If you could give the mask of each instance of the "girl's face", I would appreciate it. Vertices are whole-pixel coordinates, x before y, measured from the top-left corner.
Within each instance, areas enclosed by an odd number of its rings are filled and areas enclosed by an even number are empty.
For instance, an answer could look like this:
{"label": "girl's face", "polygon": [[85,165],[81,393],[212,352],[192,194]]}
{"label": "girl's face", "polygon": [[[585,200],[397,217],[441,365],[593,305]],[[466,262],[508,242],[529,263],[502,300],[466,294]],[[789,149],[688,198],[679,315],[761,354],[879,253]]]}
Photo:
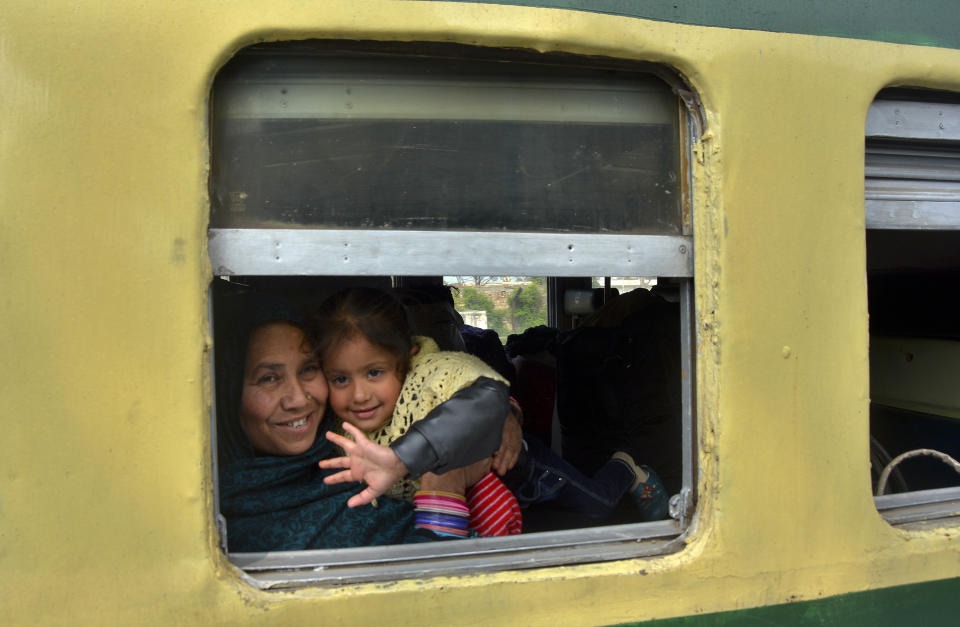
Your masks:
{"label": "girl's face", "polygon": [[282,456],[298,455],[308,450],[313,443],[324,411],[328,390],[317,359],[307,348],[303,332],[297,326],[277,321],[258,328],[250,338],[241,401],[240,421],[243,430],[257,453]]}
{"label": "girl's face", "polygon": [[358,337],[344,341],[324,354],[324,373],[330,389],[330,405],[340,418],[366,432],[372,431],[386,423],[391,417],[402,386],[402,381],[398,374],[398,360],[392,353],[369,342],[366,338]]}

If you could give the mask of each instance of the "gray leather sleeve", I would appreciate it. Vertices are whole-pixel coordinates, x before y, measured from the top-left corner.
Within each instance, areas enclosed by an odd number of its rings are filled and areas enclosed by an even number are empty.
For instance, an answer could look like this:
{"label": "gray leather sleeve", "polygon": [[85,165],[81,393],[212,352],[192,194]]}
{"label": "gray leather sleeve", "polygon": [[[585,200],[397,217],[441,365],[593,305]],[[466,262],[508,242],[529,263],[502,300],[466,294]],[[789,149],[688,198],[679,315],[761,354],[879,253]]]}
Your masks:
{"label": "gray leather sleeve", "polygon": [[416,478],[427,472],[441,473],[471,464],[491,455],[500,445],[504,421],[509,411],[509,387],[505,384],[486,377],[480,377],[472,385],[457,392],[451,398],[434,409],[424,419],[413,424],[406,434],[392,443],[391,447],[408,469],[410,478]]}

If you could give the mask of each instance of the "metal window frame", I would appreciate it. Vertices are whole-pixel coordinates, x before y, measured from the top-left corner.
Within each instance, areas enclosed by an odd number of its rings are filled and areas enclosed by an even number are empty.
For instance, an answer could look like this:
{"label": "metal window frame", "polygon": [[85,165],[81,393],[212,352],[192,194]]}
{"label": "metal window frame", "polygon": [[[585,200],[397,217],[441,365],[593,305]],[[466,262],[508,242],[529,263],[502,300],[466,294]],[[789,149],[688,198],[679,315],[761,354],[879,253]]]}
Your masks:
{"label": "metal window frame", "polygon": [[956,523],[956,519],[960,514],[960,487],[945,488],[915,491],[878,496],[874,497],[875,504],[881,515],[889,524],[900,527],[919,528],[929,523],[941,524],[947,519],[954,519],[950,522]]}
{"label": "metal window frame", "polygon": [[913,100],[877,99],[871,105],[868,111],[866,122],[866,137],[871,138],[888,138],[906,140],[960,140],[960,104],[925,102]]}
{"label": "metal window frame", "polygon": [[497,232],[376,230],[276,229],[209,229],[209,254],[215,275],[425,275],[437,273],[437,259],[442,260],[445,274],[515,275],[519,267],[527,276],[656,276],[689,277],[693,275],[692,236],[614,235]]}
{"label": "metal window frame", "polygon": [[960,152],[956,149],[960,141],[960,104],[877,99],[871,104],[866,119],[865,185],[866,227],[873,229],[925,230],[960,230]]}
{"label": "metal window frame", "polygon": [[[682,549],[695,507],[695,312],[693,282],[694,268],[690,197],[684,196],[683,235],[436,231],[322,229],[318,228],[260,229],[209,229],[208,247],[213,275],[358,276],[458,274],[552,276],[654,276],[683,278],[680,289],[682,394],[682,444],[683,468],[681,492],[670,500],[671,519],[655,522],[591,527],[505,537],[380,547],[252,553],[227,553],[229,561],[242,570],[242,578],[261,590],[347,584],[612,561],[671,553]],[[679,145],[684,175],[689,180],[692,148],[703,128],[696,95],[678,87],[674,80],[684,132]],[[211,414],[212,453],[216,469],[216,409]],[[219,500],[214,501],[215,514],[220,521]],[[222,529],[221,542],[226,546],[226,532]]]}
{"label": "metal window frame", "polygon": [[[949,102],[926,102],[921,100],[887,99],[880,97],[871,104],[866,120],[865,179],[866,229],[921,230],[960,230],[960,105]],[[955,524],[960,513],[960,486],[930,490],[920,490],[873,497],[876,507],[886,522],[904,529],[920,529],[941,525],[947,520]]]}
{"label": "metal window frame", "polygon": [[[682,278],[680,297],[681,332],[682,404],[682,443],[683,469],[680,493],[671,497],[669,520],[525,534],[519,536],[380,547],[251,553],[227,553],[228,560],[243,571],[246,582],[264,590],[347,584],[602,562],[666,554],[680,550],[695,509],[695,388],[693,380],[695,346],[692,236],[572,235],[513,233],[473,233],[366,230],[356,231],[309,229],[210,229],[209,252],[215,275],[324,275],[347,276],[449,274],[511,274],[559,276],[622,275],[634,274]],[[212,411],[213,457],[216,465],[216,415]],[[224,550],[228,529],[218,524]],[[215,515],[220,522],[219,501],[215,501]],[[516,250],[525,252],[517,259]]]}
{"label": "metal window frame", "polygon": [[456,540],[420,544],[319,550],[229,554],[230,561],[244,572],[249,583],[264,590],[323,585],[329,586],[401,579],[459,575],[611,561],[669,553],[683,548],[682,528],[675,519],[655,522],[547,532],[492,538]]}

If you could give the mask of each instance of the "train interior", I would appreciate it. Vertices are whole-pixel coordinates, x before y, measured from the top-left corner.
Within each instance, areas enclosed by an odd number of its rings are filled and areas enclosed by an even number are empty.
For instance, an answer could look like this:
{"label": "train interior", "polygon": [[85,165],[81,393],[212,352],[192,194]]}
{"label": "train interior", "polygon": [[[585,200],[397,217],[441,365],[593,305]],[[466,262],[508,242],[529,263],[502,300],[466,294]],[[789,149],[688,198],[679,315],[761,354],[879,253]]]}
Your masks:
{"label": "train interior", "polygon": [[[924,449],[942,452],[954,459],[960,459],[960,398],[957,377],[960,367],[960,266],[956,252],[960,249],[960,232],[940,230],[867,230],[868,298],[870,329],[871,412],[871,457],[874,489],[885,466],[902,454]],[[944,488],[960,485],[958,471],[945,459],[928,453],[906,458],[892,468],[885,492],[891,493]]]}
{"label": "train interior", "polygon": [[[524,291],[533,292],[543,302],[534,326],[520,328],[529,312],[511,313],[507,302],[506,321],[489,312],[500,333],[464,322],[478,322],[476,310],[464,309],[464,292],[477,289],[472,282],[450,285],[454,277],[430,276],[329,277],[237,276],[217,278],[214,293],[214,321],[231,313],[218,307],[216,295],[224,290],[251,289],[272,293],[308,313],[335,291],[353,286],[375,287],[394,294],[406,307],[413,334],[433,337],[442,349],[463,350],[477,355],[510,381],[512,394],[524,409],[524,436],[538,438],[590,476],[617,450],[627,451],[637,462],[656,469],[670,495],[680,492],[682,479],[681,428],[682,421],[679,293],[681,280],[662,278],[618,282],[606,277],[546,277],[484,277],[510,281],[486,283],[486,293],[505,292],[508,301],[519,302]],[[538,504],[524,510],[524,533],[639,522],[631,499],[624,498],[612,518],[599,520],[565,509]]]}

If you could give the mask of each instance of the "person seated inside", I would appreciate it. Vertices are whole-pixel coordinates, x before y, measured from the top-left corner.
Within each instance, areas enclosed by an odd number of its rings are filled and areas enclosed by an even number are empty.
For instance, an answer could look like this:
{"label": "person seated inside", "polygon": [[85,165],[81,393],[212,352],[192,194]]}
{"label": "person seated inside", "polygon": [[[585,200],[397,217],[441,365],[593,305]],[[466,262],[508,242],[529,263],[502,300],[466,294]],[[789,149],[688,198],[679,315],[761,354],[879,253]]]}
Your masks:
{"label": "person seated inside", "polygon": [[[327,411],[328,386],[298,313],[274,298],[217,281],[214,286],[218,472],[220,510],[227,523],[227,545],[231,553],[335,548],[428,541],[456,536],[467,507],[464,494],[490,467],[489,455],[498,449],[506,412],[497,407],[488,412],[454,396],[388,448],[359,438],[350,442],[330,433],[336,421]],[[413,504],[381,498],[379,508],[354,508],[382,493],[392,483],[404,476],[421,477],[422,504],[415,495]],[[438,521],[432,514],[439,492],[451,512]],[[328,438],[338,441],[351,457],[336,459],[340,452]],[[319,465],[328,463],[345,470],[336,474]],[[448,429],[455,419],[458,429]],[[457,418],[442,417],[446,411]]]}
{"label": "person seated inside", "polygon": [[[354,288],[336,294],[323,304],[315,317],[318,341],[317,349],[331,392],[331,406],[340,419],[359,428],[372,440],[379,443],[389,443],[406,433],[427,410],[460,389],[480,383],[496,388],[506,399],[507,382],[482,361],[465,353],[439,350],[435,342],[425,337],[411,337],[403,306],[388,294],[370,288]],[[504,479],[521,504],[550,503],[602,519],[610,516],[624,495],[630,492],[641,520],[658,520],[666,515],[668,498],[654,470],[639,466],[624,452],[616,452],[593,477],[586,477],[534,438],[524,438],[523,462],[504,474]],[[399,485],[396,490],[406,496],[415,491],[416,485]],[[519,522],[507,523],[507,529],[519,528]],[[509,518],[518,518],[511,504]]]}

